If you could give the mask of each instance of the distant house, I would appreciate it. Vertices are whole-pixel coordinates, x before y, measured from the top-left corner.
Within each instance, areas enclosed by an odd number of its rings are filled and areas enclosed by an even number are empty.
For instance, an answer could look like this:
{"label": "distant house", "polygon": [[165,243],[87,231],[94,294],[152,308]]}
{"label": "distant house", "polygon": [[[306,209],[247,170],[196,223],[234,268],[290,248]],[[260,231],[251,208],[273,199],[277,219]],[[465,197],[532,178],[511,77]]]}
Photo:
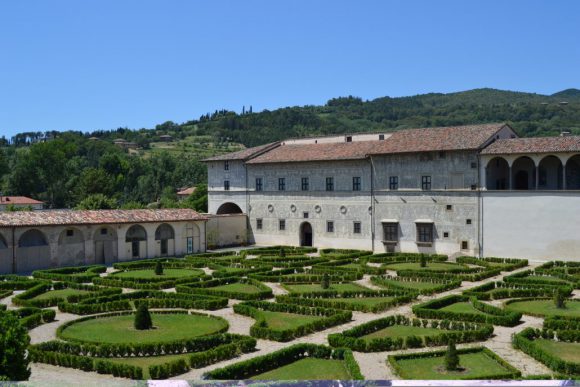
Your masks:
{"label": "distant house", "polygon": [[87,140],[92,141],[97,141],[100,139],[97,137],[93,137],[95,136],[91,137]]}
{"label": "distant house", "polygon": [[33,199],[28,197],[22,196],[0,196],[0,211],[6,211],[6,208],[10,206],[17,208],[31,207],[34,210],[39,210],[43,209],[44,202]]}
{"label": "distant house", "polygon": [[113,140],[114,145],[116,145],[124,149],[136,149],[138,148],[138,144],[133,142],[130,142],[124,139],[120,138]]}
{"label": "distant house", "polygon": [[166,135],[168,134],[159,136],[160,140],[164,142],[169,142],[173,141],[173,137],[170,135]]}
{"label": "distant house", "polygon": [[196,191],[196,187],[189,187],[187,188],[182,188],[179,192],[178,190],[177,194],[179,200],[184,200]]}

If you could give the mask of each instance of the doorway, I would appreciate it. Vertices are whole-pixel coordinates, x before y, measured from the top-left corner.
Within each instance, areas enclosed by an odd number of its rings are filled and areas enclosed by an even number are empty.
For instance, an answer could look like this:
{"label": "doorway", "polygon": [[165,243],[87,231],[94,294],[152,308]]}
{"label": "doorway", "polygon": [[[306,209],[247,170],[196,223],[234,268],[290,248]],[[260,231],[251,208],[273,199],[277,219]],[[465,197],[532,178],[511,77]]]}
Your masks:
{"label": "doorway", "polygon": [[303,246],[309,246],[309,247],[313,246],[313,235],[311,223],[305,222],[300,226],[300,245]]}

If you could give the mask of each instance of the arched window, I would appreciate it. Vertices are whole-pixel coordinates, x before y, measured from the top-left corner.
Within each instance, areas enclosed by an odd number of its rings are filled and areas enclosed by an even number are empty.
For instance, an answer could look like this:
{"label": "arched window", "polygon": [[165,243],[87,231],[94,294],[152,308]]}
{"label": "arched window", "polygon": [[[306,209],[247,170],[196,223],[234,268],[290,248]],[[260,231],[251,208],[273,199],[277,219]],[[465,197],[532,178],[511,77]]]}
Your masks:
{"label": "arched window", "polygon": [[218,208],[217,213],[218,214],[239,214],[243,213],[243,212],[240,207],[236,204],[234,203],[228,202],[223,204]]}
{"label": "arched window", "polygon": [[6,249],[8,246],[6,241],[4,237],[0,233],[0,249]]}
{"label": "arched window", "polygon": [[31,229],[22,234],[18,242],[18,247],[29,247],[44,246],[48,245],[45,235],[39,230],[35,229]]}
{"label": "arched window", "polygon": [[126,237],[126,242],[143,241],[147,240],[147,234],[145,229],[140,225],[133,225],[127,230]]}
{"label": "arched window", "polygon": [[155,240],[164,240],[173,239],[175,238],[174,234],[174,230],[170,225],[166,224],[162,224],[156,229],[155,234]]}

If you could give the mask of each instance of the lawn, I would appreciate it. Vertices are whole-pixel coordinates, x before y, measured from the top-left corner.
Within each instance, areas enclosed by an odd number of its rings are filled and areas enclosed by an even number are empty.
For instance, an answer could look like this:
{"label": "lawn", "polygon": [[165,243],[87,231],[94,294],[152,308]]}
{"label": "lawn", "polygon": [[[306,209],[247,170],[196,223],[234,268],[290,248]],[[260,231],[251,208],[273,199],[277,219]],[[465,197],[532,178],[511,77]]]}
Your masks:
{"label": "lawn", "polygon": [[177,278],[188,277],[200,276],[204,274],[203,270],[193,269],[174,269],[168,268],[164,270],[162,275],[156,275],[154,269],[150,269],[134,270],[116,272],[110,275],[121,278],[131,278],[146,279],[153,278],[157,279],[162,278],[167,278],[168,280]]}
{"label": "lawn", "polygon": [[352,379],[347,370],[342,360],[337,360],[313,358],[310,357],[301,359],[289,364],[267,372],[253,376],[251,379],[256,380],[348,380]]}
{"label": "lawn", "polygon": [[[360,337],[363,339],[372,339],[379,338],[390,337],[397,338],[395,337],[418,336],[426,336],[441,333],[442,330],[433,328],[427,328],[411,326],[399,325],[393,325]],[[444,332],[452,332],[446,330]]]}
{"label": "lawn", "polygon": [[176,360],[181,359],[188,361],[188,359],[191,354],[181,354],[179,355],[150,356],[142,357],[116,358],[105,358],[102,360],[107,360],[115,363],[124,364],[141,367],[143,370],[143,379],[150,379],[149,371],[148,366],[163,364],[167,362]]}
{"label": "lawn", "polygon": [[467,269],[468,267],[464,265],[455,263],[435,262],[428,262],[426,267],[421,267],[419,262],[403,262],[399,263],[395,263],[382,265],[381,267],[396,271],[401,270],[412,270],[435,271],[439,271],[443,272],[452,269],[459,269],[463,268]]}
{"label": "lawn", "polygon": [[[428,282],[416,281],[400,281],[389,279],[380,279],[387,284],[393,283],[392,284],[397,287],[420,290],[429,289],[435,288],[442,285],[441,283]],[[376,285],[383,288],[388,288],[390,287],[381,284]]]}
{"label": "lawn", "polygon": [[372,306],[386,302],[391,300],[395,297],[356,297],[352,298],[329,298],[323,299],[330,302],[340,302],[349,304],[360,305]]}
{"label": "lawn", "polygon": [[262,290],[256,286],[252,284],[240,283],[233,283],[212,287],[207,289],[218,290],[232,292],[250,294],[254,294],[258,293]]}
{"label": "lawn", "polygon": [[283,312],[264,311],[260,311],[260,315],[264,317],[268,327],[274,330],[282,330],[293,329],[300,326],[311,322],[320,319],[320,317],[314,316],[291,313]]}
{"label": "lawn", "polygon": [[534,343],[553,355],[565,361],[577,363],[580,363],[580,343],[558,342],[550,340],[542,339],[535,339]]}
{"label": "lawn", "polygon": [[395,362],[402,368],[399,376],[403,379],[430,380],[463,379],[492,379],[497,375],[504,374],[511,371],[489,356],[484,352],[474,352],[476,353],[459,354],[460,366],[465,369],[461,371],[446,371],[444,367],[444,356],[430,357],[424,357],[413,359],[400,359]]}
{"label": "lawn", "polygon": [[330,288],[324,290],[320,284],[294,284],[286,283],[281,285],[290,292],[293,293],[304,293],[325,291],[352,291],[371,290],[367,288],[353,283],[331,284]]}
{"label": "lawn", "polygon": [[473,307],[472,303],[465,301],[467,302],[458,302],[451,304],[439,309],[440,310],[444,311],[448,311],[458,313],[463,313],[476,314],[485,315],[487,314],[481,311],[480,311]]}
{"label": "lawn", "polygon": [[505,309],[513,311],[517,311],[525,314],[545,316],[573,316],[580,317],[580,301],[576,300],[576,301],[567,300],[565,304],[566,307],[561,309],[556,307],[552,299],[541,299],[539,300],[524,300],[506,304]]}
{"label": "lawn", "polygon": [[552,282],[555,284],[568,284],[569,282],[558,277],[550,276],[540,276],[533,275],[529,276],[523,277],[525,280],[543,282]]}
{"label": "lawn", "polygon": [[52,290],[41,294],[33,298],[33,300],[40,300],[54,298],[60,298],[64,299],[69,296],[72,295],[85,294],[89,293],[88,291],[76,289],[68,288],[64,288],[66,289]]}
{"label": "lawn", "polygon": [[97,343],[136,343],[169,342],[182,340],[216,333],[227,326],[226,320],[198,315],[178,314],[152,314],[152,319],[155,329],[138,331],[133,327],[134,315],[114,316],[87,320],[72,324],[62,331],[60,337],[65,340],[78,340]]}

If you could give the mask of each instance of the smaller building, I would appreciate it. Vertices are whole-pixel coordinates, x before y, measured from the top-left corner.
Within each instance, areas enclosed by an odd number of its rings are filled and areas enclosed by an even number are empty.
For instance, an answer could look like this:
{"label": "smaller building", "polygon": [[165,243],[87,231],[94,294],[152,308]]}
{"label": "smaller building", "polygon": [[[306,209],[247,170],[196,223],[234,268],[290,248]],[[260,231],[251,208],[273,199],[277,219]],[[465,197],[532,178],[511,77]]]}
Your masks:
{"label": "smaller building", "polygon": [[0,211],[5,211],[9,208],[30,208],[33,210],[39,210],[43,209],[44,202],[33,199],[28,197],[22,196],[0,196]]}
{"label": "smaller building", "polygon": [[138,148],[138,144],[133,142],[130,142],[124,139],[120,138],[113,140],[114,145],[116,145],[124,149],[136,149]]}
{"label": "smaller building", "polygon": [[177,192],[177,196],[179,200],[184,200],[186,199],[192,194],[196,191],[196,187],[187,187],[181,189]]}
{"label": "smaller building", "polygon": [[173,137],[170,135],[166,135],[168,134],[159,136],[160,140],[163,142],[169,142],[173,141]]}

